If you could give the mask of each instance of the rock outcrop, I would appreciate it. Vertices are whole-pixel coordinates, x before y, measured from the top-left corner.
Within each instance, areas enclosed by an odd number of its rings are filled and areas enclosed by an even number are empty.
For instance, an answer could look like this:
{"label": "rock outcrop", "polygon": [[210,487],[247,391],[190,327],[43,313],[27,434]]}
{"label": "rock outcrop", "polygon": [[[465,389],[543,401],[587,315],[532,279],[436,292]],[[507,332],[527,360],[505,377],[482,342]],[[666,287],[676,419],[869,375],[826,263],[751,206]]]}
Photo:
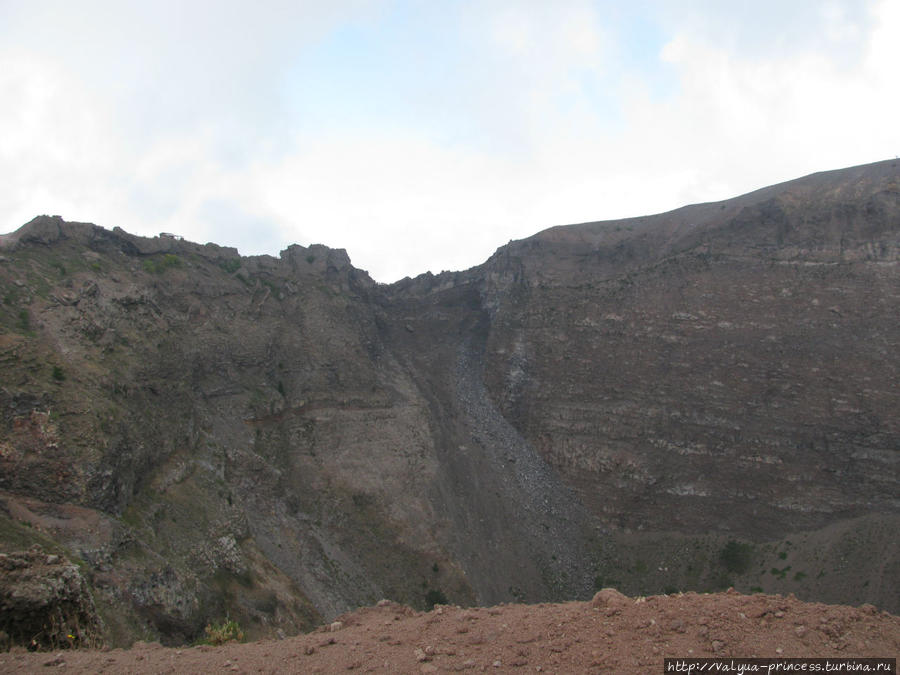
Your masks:
{"label": "rock outcrop", "polygon": [[47,554],[37,545],[29,550],[0,555],[0,632],[8,643],[25,645],[32,649],[54,649],[76,647],[98,647],[103,641],[103,625],[94,605],[88,586],[78,567],[57,554]]}

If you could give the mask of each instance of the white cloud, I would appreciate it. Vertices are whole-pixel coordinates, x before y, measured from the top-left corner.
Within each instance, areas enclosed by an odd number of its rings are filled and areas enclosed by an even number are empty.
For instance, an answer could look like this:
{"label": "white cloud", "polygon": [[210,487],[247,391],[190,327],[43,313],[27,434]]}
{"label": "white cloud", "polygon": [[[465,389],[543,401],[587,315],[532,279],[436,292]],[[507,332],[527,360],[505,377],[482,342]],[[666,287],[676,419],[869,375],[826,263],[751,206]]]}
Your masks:
{"label": "white cloud", "polygon": [[5,222],[14,228],[40,212],[71,213],[75,210],[88,217],[92,212],[88,205],[102,204],[115,189],[117,166],[115,144],[106,132],[108,120],[76,84],[65,67],[55,62],[5,50],[0,56],[0,99],[5,102],[0,108],[0,129],[4,130],[3,142],[0,146],[0,167],[4,188],[0,193],[0,211]]}
{"label": "white cloud", "polygon": [[[13,229],[40,212],[58,213],[144,234],[173,231],[192,239],[239,246],[244,253],[276,252],[291,242],[346,247],[354,262],[383,282],[429,270],[458,269],[481,263],[498,246],[552,225],[660,211],[694,201],[718,199],[813,171],[867,162],[899,154],[900,127],[895,123],[900,91],[893,82],[900,61],[900,3],[761,1],[745,13],[732,9],[733,3],[690,2],[677,14],[656,3],[638,17],[662,36],[655,53],[631,53],[653,46],[655,37],[628,27],[636,11],[616,3],[499,2],[447,6],[381,3],[56,4],[52,13],[17,4],[0,36],[0,220]],[[344,73],[313,49],[336,28],[353,26],[367,39],[351,63],[366,63],[365,97],[345,89]],[[326,83],[320,101],[307,96],[310,116],[299,118],[284,91],[298,62]],[[410,51],[384,41],[395,39],[399,12],[433,12],[410,29],[437,32],[416,35]],[[430,37],[441,43],[441,58],[425,59]],[[434,71],[390,68],[409,59]]]}
{"label": "white cloud", "polygon": [[393,279],[427,270],[426,261],[439,261],[439,269],[457,269],[481,262],[498,246],[497,236],[504,237],[503,226],[511,220],[504,208],[514,169],[506,160],[456,148],[444,147],[422,138],[390,134],[358,136],[330,137],[298,142],[298,151],[289,155],[277,166],[256,166],[254,182],[269,213],[303,239],[348,248],[355,265],[368,270],[378,279]]}
{"label": "white cloud", "polygon": [[[860,59],[852,59],[853,67],[846,60],[819,49],[800,49],[767,57],[750,57],[690,34],[677,35],[665,48],[662,56],[676,67],[682,88],[678,99],[655,112],[658,124],[646,127],[661,144],[680,151],[696,169],[700,185],[715,185],[718,177],[729,177],[719,181],[724,192],[714,196],[723,198],[742,190],[818,170],[883,159],[892,154],[890,147],[900,145],[900,133],[895,125],[872,126],[874,120],[887,120],[884,111],[896,109],[897,93],[885,77],[885,62],[891,55],[875,55],[880,49],[894,50],[900,35],[896,19],[887,9],[891,2],[876,6],[876,24]],[[682,135],[682,143],[667,143],[663,137]],[[699,195],[703,188],[689,190]],[[637,119],[632,110],[628,119]]]}

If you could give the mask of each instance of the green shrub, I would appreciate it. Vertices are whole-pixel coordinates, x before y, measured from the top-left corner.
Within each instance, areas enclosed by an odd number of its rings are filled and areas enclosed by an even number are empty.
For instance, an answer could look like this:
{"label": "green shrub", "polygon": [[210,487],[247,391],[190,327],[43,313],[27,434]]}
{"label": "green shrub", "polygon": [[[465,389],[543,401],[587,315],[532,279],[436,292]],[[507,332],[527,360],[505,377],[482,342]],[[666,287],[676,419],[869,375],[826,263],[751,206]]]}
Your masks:
{"label": "green shrub", "polygon": [[52,370],[52,375],[53,379],[60,382],[66,379],[66,377],[61,366],[55,365]]}
{"label": "green shrub", "polygon": [[720,553],[720,561],[729,572],[740,574],[744,573],[749,569],[752,558],[752,546],[748,544],[730,540],[723,548]]}
{"label": "green shrub", "polygon": [[30,315],[27,309],[24,308],[20,310],[18,317],[18,323],[19,327],[22,331],[26,333],[30,332],[31,328],[30,321]]}
{"label": "green shrub", "polygon": [[438,589],[431,589],[426,593],[425,600],[426,608],[430,610],[437,604],[447,605],[448,601],[444,593]]}
{"label": "green shrub", "polygon": [[779,570],[778,568],[773,567],[771,570],[771,574],[783,580],[789,570],[790,572],[791,566],[789,565],[784,568]]}
{"label": "green shrub", "polygon": [[244,634],[238,623],[233,620],[228,620],[220,624],[208,624],[205,628],[206,637],[204,643],[212,645],[221,645],[233,641],[241,642],[244,638]]}

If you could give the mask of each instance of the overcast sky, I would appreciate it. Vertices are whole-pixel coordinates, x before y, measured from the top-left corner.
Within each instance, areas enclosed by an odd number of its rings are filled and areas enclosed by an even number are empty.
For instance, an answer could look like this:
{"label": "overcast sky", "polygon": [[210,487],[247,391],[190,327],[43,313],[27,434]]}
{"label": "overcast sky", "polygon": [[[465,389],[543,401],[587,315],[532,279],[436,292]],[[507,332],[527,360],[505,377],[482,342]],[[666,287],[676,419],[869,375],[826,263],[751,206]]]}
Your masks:
{"label": "overcast sky", "polygon": [[162,231],[236,247],[244,254],[274,254],[293,242],[346,248],[354,264],[384,283],[423,272],[462,269],[481,263],[499,246],[553,225],[649,214],[691,203],[721,199],[813,172],[892,158],[900,153],[900,0],[698,0],[678,2],[547,0],[284,0],[0,1],[0,230],[7,233],[42,212],[150,236]]}

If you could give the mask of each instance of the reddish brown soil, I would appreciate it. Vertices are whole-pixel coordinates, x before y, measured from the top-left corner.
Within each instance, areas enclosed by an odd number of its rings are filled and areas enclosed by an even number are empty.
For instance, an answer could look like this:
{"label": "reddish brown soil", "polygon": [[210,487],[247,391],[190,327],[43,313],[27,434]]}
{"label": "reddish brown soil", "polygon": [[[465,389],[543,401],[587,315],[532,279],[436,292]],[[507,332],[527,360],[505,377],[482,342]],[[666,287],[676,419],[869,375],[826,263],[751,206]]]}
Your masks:
{"label": "reddish brown soil", "polygon": [[389,673],[437,673],[462,671],[572,673],[663,673],[663,657],[751,656],[772,657],[896,657],[900,651],[900,618],[867,605],[857,608],[801,602],[792,596],[742,595],[734,592],[712,595],[689,594],[631,599],[607,588],[591,601],[531,606],[505,605],[489,608],[439,607],[425,614],[388,602],[348,614],[331,626],[293,638],[214,647],[164,648],[156,644],[138,643],[131,650],[71,651],[48,653],[14,652],[0,655],[0,673],[47,672],[50,666],[67,673],[334,673],[350,671]]}

